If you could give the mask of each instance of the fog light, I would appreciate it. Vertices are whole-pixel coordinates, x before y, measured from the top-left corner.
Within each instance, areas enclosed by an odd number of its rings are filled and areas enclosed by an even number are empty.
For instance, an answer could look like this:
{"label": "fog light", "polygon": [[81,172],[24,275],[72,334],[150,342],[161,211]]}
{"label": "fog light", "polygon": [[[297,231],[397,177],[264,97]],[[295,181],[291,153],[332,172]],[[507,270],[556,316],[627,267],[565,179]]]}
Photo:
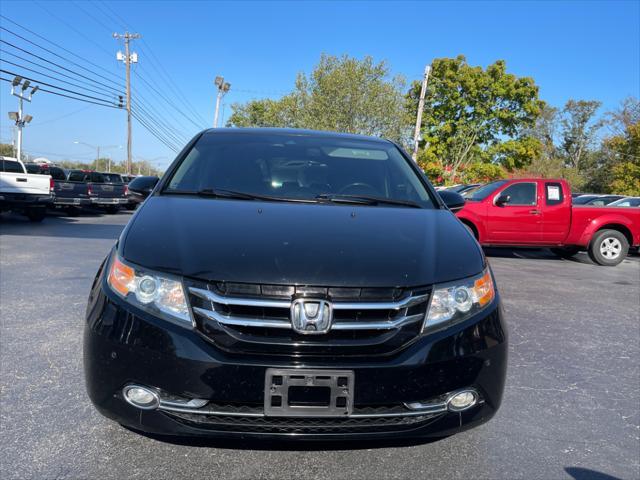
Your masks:
{"label": "fog light", "polygon": [[450,411],[462,411],[467,409],[473,406],[477,403],[478,399],[477,393],[471,390],[466,390],[453,394],[447,401],[447,405]]}
{"label": "fog light", "polygon": [[123,396],[128,403],[138,408],[146,410],[151,410],[157,408],[159,405],[159,398],[156,392],[148,388],[135,385],[129,385],[123,388]]}

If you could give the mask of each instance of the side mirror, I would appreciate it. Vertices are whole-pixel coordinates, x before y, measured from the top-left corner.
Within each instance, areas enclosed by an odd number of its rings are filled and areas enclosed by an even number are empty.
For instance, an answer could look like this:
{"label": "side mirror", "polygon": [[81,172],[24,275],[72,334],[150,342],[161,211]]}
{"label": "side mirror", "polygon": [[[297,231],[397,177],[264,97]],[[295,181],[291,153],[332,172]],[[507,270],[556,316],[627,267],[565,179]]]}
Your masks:
{"label": "side mirror", "polygon": [[151,192],[158,182],[160,178],[153,176],[141,176],[133,179],[128,185],[128,189],[131,196],[134,201],[141,202],[148,197]]}
{"label": "side mirror", "polygon": [[463,196],[458,193],[452,191],[446,190],[441,190],[437,192],[440,196],[444,203],[454,214],[463,208],[465,204],[465,200]]}
{"label": "side mirror", "polygon": [[503,206],[507,204],[508,204],[511,199],[512,198],[508,195],[500,195],[495,201],[495,205],[498,206]]}

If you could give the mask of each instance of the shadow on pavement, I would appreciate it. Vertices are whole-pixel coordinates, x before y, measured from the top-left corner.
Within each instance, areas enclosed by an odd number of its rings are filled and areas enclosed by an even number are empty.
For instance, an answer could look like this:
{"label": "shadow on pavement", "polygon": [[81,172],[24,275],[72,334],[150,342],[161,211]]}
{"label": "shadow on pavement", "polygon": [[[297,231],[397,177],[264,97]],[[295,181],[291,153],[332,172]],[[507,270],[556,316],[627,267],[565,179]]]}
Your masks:
{"label": "shadow on pavement", "polygon": [[438,441],[443,438],[390,439],[386,440],[362,440],[324,441],[302,440],[293,436],[290,440],[256,439],[246,439],[217,437],[184,437],[149,434],[126,426],[121,427],[134,433],[160,442],[183,446],[238,450],[275,451],[328,451],[351,450],[364,450],[388,448],[398,448],[424,445]]}
{"label": "shadow on pavement", "polygon": [[[25,217],[17,215],[2,215],[0,219],[0,234],[5,235],[40,237],[59,237],[76,238],[99,239],[117,239],[126,224],[92,223],[86,223],[86,215],[83,220],[79,217],[71,217],[55,213],[49,215],[40,223],[31,222]],[[112,217],[116,217],[122,214],[116,214]]]}
{"label": "shadow on pavement", "polygon": [[566,467],[565,470],[574,480],[621,480],[620,478],[589,469],[578,467]]}

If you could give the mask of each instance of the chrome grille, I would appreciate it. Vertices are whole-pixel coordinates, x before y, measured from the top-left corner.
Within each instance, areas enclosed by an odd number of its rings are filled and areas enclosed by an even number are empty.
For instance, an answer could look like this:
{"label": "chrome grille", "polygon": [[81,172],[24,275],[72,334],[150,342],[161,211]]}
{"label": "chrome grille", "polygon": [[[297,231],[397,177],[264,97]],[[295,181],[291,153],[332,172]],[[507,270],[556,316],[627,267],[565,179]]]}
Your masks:
{"label": "chrome grille", "polygon": [[[426,288],[410,289],[389,288],[385,289],[344,288],[227,284],[193,284],[187,285],[192,310],[199,329],[218,345],[231,351],[279,354],[323,355],[332,354],[358,355],[387,354],[397,350],[419,335],[428,304],[430,291]],[[295,298],[308,297],[331,300],[333,311],[333,323],[327,333],[312,336],[302,335],[294,331],[290,317],[290,309]]]}

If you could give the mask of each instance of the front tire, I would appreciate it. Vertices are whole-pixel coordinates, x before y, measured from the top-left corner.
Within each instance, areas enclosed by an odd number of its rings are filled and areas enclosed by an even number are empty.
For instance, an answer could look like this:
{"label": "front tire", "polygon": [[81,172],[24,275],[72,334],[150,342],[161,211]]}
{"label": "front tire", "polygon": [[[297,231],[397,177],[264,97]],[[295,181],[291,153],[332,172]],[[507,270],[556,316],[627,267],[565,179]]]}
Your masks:
{"label": "front tire", "polygon": [[629,248],[629,243],[624,234],[616,230],[605,229],[596,233],[589,246],[588,252],[591,259],[597,264],[605,266],[615,266],[622,262],[627,255]]}

